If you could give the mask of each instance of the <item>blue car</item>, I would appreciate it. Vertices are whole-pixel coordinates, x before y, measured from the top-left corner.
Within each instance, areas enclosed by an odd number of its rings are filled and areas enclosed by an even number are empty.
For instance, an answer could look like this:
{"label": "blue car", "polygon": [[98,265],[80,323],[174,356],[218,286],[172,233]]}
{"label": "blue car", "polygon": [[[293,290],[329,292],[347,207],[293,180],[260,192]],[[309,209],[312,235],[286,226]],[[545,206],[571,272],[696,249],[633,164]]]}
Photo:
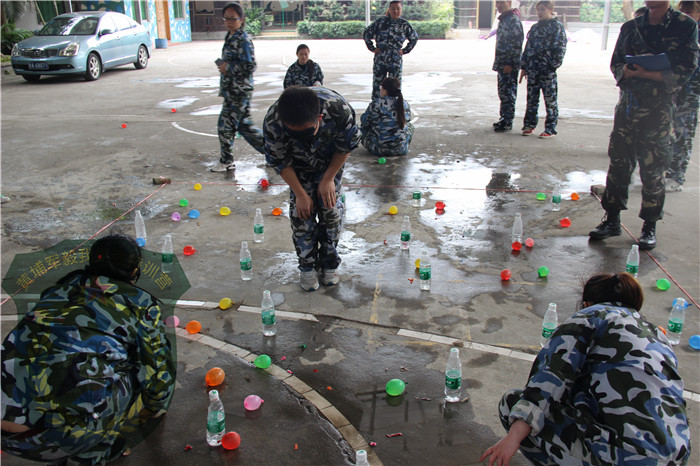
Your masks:
{"label": "blue car", "polygon": [[42,75],[83,75],[87,81],[97,80],[104,70],[118,66],[132,64],[138,69],[146,68],[151,52],[152,42],[150,34],[144,27],[120,12],[82,12],[62,14],[50,20],[35,36],[21,41],[12,48],[11,61],[14,72],[30,82],[38,81]]}

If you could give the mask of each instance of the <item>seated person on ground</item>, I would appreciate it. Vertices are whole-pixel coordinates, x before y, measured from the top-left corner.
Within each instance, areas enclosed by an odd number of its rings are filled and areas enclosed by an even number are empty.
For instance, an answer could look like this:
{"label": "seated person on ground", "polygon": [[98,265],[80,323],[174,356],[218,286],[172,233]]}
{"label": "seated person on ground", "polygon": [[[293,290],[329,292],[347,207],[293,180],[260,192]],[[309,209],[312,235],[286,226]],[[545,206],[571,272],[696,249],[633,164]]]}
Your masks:
{"label": "seated person on ground", "polygon": [[403,99],[399,81],[393,77],[387,77],[381,82],[379,98],[372,101],[361,118],[362,145],[372,154],[378,156],[407,155],[415,127],[410,123],[411,113],[409,104]]}
{"label": "seated person on ground", "polygon": [[283,86],[285,89],[292,85],[311,86],[322,86],[323,82],[324,76],[319,65],[309,58],[310,50],[306,44],[300,44],[297,48],[296,54],[298,58],[288,69],[284,79]]}

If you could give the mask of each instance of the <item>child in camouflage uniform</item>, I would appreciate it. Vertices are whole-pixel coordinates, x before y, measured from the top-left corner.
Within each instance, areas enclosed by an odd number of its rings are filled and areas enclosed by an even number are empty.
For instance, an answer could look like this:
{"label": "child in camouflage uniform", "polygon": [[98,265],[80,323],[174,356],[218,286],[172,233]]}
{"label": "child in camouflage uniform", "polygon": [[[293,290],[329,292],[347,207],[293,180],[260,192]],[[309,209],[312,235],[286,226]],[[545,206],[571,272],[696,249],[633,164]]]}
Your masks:
{"label": "child in camouflage uniform", "polygon": [[[367,27],[364,31],[363,38],[368,49],[375,54],[373,70],[373,84],[372,99],[379,98],[380,94],[379,88],[382,80],[388,76],[396,77],[401,83],[402,77],[402,56],[409,53],[416,45],[418,36],[415,30],[408,21],[401,17],[402,11],[401,1],[394,0],[389,3],[389,7],[386,15],[378,19]],[[408,41],[407,45],[403,47],[404,41]],[[377,45],[373,44],[372,39]]]}
{"label": "child in camouflage uniform", "polygon": [[253,76],[256,66],[253,43],[248,34],[244,31],[245,19],[243,10],[238,3],[228,3],[223,10],[224,23],[228,31],[223,47],[221,60],[216,61],[221,74],[220,81],[220,96],[224,98],[222,109],[218,122],[218,132],[221,151],[220,162],[210,169],[214,172],[224,172],[235,169],[235,164],[233,160],[232,148],[236,132],[240,133],[243,138],[259,152],[263,154],[263,140],[261,130],[254,125],[250,113],[250,102],[253,90]]}
{"label": "child in camouflage uniform", "polygon": [[537,357],[524,390],[514,390],[505,394],[499,406],[501,420],[508,433],[503,439],[485,451],[481,459],[491,456],[488,464],[506,464],[519,448],[530,461],[537,465],[576,465],[611,464],[635,466],[685,464],[690,456],[690,433],[683,392],[684,384],[678,372],[677,358],[664,333],[639,314],[643,301],[642,288],[630,274],[599,274],[590,278],[584,287],[582,299],[585,307],[558,327]]}
{"label": "child in camouflage uniform", "polygon": [[532,133],[538,122],[539,95],[541,90],[546,109],[545,131],[538,136],[544,139],[553,137],[557,134],[556,127],[558,120],[558,112],[557,99],[558,87],[556,71],[562,64],[566,49],[567,38],[563,25],[557,17],[552,17],[553,9],[553,1],[540,1],[535,5],[539,21],[531,27],[527,35],[527,42],[522,56],[520,82],[526,75],[527,79],[527,106],[522,133],[526,137]]}
{"label": "child in camouflage uniform", "polygon": [[300,284],[307,292],[319,288],[318,270],[324,285],[336,285],[340,279],[337,270],[341,262],[337,247],[341,232],[343,207],[340,194],[344,165],[351,152],[359,143],[360,133],[355,122],[355,112],[343,97],[331,90],[315,86],[311,87],[291,86],[284,91],[279,100],[271,106],[265,118],[263,128],[267,161],[290,187],[290,218],[301,277]]}
{"label": "child in camouflage uniform", "polygon": [[403,98],[399,82],[396,78],[388,77],[382,81],[380,89],[381,97],[372,101],[361,117],[362,144],[371,154],[379,156],[407,155],[414,130],[414,126],[410,123],[411,115],[410,105]]}
{"label": "child in camouflage uniform", "polygon": [[518,9],[511,9],[511,1],[496,1],[496,8],[500,14],[497,33],[495,58],[492,69],[498,73],[498,93],[500,101],[500,120],[493,124],[494,131],[501,132],[511,130],[514,117],[517,94],[518,74],[520,67],[523,37],[523,30]]}
{"label": "child in camouflage uniform", "polygon": [[117,457],[128,447],[132,447],[153,430],[168,407],[174,390],[176,371],[171,347],[166,337],[158,300],[133,284],[138,278],[141,253],[134,240],[123,235],[112,235],[96,241],[90,251],[88,268],[71,273],[43,292],[37,305],[23,317],[2,344],[2,451],[36,461],[56,461],[71,458],[82,463],[101,464]]}
{"label": "child in camouflage uniform", "polygon": [[322,86],[323,82],[324,76],[319,65],[309,58],[310,50],[306,44],[300,44],[297,48],[296,53],[298,60],[293,63],[287,70],[283,83],[284,89],[292,85],[313,86],[315,85]]}

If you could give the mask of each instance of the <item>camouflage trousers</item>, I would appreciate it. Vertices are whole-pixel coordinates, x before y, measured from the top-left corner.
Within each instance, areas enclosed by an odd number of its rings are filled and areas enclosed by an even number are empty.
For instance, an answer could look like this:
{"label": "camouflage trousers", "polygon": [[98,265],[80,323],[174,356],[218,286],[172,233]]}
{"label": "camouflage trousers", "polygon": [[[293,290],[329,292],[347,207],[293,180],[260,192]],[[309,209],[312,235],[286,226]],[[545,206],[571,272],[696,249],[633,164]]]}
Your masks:
{"label": "camouflage trousers", "polygon": [[558,89],[558,85],[556,72],[545,72],[541,73],[532,73],[527,76],[527,106],[523,124],[523,128],[536,128],[538,121],[539,95],[541,91],[546,110],[545,131],[550,134],[556,134],[556,128],[558,120],[558,106],[557,101]]}
{"label": "camouflage trousers", "polygon": [[407,121],[405,128],[392,130],[397,132],[393,135],[380,135],[375,131],[368,131],[363,134],[361,140],[364,147],[372,154],[376,156],[402,156],[408,153],[414,130],[414,125]]}
{"label": "camouflage trousers", "polygon": [[517,96],[518,78],[518,70],[514,70],[510,73],[498,72],[498,94],[500,101],[500,121],[505,125],[512,125],[515,114],[515,108]]}
{"label": "camouflage trousers", "polygon": [[398,61],[382,59],[380,56],[375,56],[373,68],[373,81],[372,100],[376,99],[380,97],[380,85],[383,79],[389,76],[396,78],[400,83],[402,79],[402,58]]}
{"label": "camouflage trousers", "polygon": [[610,163],[607,175],[605,192],[602,199],[602,206],[607,211],[627,210],[628,192],[631,176],[638,163],[642,185],[642,203],[639,216],[642,220],[655,222],[663,218],[663,209],[665,197],[664,173],[670,160],[671,152],[671,136],[672,102],[667,95],[658,96],[650,95],[642,97],[632,95],[631,91],[623,90],[615,110],[614,125],[610,138],[608,153]]}
{"label": "camouflage trousers", "polygon": [[234,99],[224,99],[224,101],[218,122],[218,133],[221,150],[220,163],[229,164],[233,162],[233,156],[232,149],[236,132],[239,132],[248,143],[256,150],[262,154],[264,150],[263,145],[264,145],[262,131],[254,124],[250,114],[250,96]]}
{"label": "camouflage trousers", "polygon": [[324,173],[308,174],[297,173],[298,178],[307,194],[313,199],[313,208],[310,216],[307,220],[302,219],[297,215],[295,194],[290,189],[290,217],[293,241],[299,262],[298,268],[302,271],[310,271],[314,269],[337,269],[341,262],[337,247],[341,232],[344,207],[341,197],[342,170],[335,176],[336,204],[332,209],[326,208],[318,194],[318,185]]}
{"label": "camouflage trousers", "polygon": [[674,114],[674,131],[672,147],[672,158],[666,174],[666,178],[670,178],[681,184],[685,183],[685,173],[689,164],[692,150],[693,142],[698,122],[698,111],[700,104],[700,95],[694,94],[687,94],[684,92],[679,92],[676,96],[677,105]]}

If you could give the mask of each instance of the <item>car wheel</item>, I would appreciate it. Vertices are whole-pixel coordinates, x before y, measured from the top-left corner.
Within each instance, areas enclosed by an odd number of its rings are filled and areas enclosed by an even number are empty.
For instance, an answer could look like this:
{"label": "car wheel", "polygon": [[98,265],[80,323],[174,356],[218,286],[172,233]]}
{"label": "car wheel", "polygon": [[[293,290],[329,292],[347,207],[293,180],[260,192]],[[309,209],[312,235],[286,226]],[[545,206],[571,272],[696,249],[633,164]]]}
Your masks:
{"label": "car wheel", "polygon": [[134,64],[136,69],[143,69],[147,67],[149,57],[148,56],[148,51],[144,45],[140,45],[138,51],[137,56],[137,60]]}
{"label": "car wheel", "polygon": [[39,75],[22,75],[23,78],[28,82],[34,82],[39,81],[39,80],[41,76]]}
{"label": "car wheel", "polygon": [[102,73],[102,66],[101,61],[98,55],[94,52],[89,54],[87,61],[85,75],[85,79],[88,81],[93,81],[98,80]]}

